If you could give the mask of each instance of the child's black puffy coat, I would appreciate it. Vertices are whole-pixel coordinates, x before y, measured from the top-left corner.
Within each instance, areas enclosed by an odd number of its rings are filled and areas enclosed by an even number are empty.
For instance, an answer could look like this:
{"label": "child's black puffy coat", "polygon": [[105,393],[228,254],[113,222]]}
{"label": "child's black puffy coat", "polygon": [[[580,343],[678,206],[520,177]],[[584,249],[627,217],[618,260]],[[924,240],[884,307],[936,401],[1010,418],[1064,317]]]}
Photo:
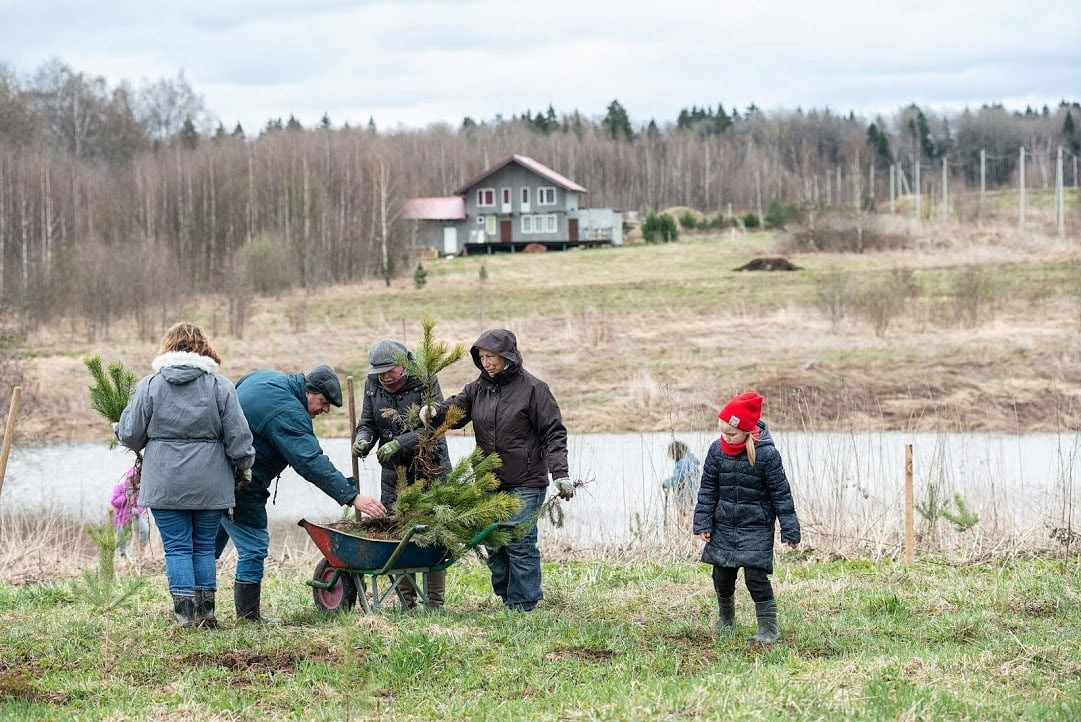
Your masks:
{"label": "child's black puffy coat", "polygon": [[772,571],[776,522],[780,522],[782,543],[798,543],[802,537],[789,485],[779,453],[764,422],[758,421],[760,437],[755,443],[756,464],[750,465],[745,451],[735,458],[722,452],[720,439],[713,442],[706,456],[694,518],[694,534],[711,531],[711,538],[704,548],[701,560],[706,563],[729,567],[750,566]]}

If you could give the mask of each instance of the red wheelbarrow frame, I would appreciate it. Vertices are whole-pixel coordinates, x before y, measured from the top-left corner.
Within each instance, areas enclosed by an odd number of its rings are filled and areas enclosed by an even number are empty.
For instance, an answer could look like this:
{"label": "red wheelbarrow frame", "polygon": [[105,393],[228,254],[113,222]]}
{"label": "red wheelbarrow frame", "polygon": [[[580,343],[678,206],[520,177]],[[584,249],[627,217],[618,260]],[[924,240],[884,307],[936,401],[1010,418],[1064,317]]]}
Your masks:
{"label": "red wheelbarrow frame", "polygon": [[[513,522],[492,523],[483,529],[455,555],[441,547],[421,547],[411,541],[413,535],[428,531],[426,525],[413,525],[401,540],[379,540],[357,536],[301,519],[297,524],[304,528],[325,557],[316,567],[314,577],[305,583],[312,588],[315,605],[325,611],[350,610],[357,599],[365,613],[378,612],[393,594],[405,608],[408,604],[402,588],[411,588],[417,604],[427,606],[429,602],[428,579],[430,573],[446,569],[467,552],[475,548],[496,529],[515,527]],[[388,585],[381,591],[378,580],[382,576],[387,577]],[[366,577],[370,577],[371,600],[368,599]],[[418,585],[416,577],[419,573],[421,580]]]}

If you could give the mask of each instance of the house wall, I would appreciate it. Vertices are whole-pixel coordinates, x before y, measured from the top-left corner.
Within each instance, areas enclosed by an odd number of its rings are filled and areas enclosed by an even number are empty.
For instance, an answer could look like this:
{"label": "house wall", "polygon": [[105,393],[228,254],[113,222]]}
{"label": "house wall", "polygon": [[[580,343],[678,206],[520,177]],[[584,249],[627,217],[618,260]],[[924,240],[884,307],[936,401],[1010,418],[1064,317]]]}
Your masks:
{"label": "house wall", "polygon": [[[516,164],[510,164],[466,190],[464,194],[467,218],[466,225],[470,235],[470,242],[476,242],[477,231],[485,231],[490,242],[500,242],[500,220],[511,219],[511,242],[522,243],[568,240],[567,214],[579,210],[580,192],[568,191]],[[478,206],[478,192],[482,189],[492,189],[494,206]],[[553,203],[541,203],[543,191],[554,196]],[[529,189],[529,202],[525,206],[522,201],[522,187]],[[510,204],[504,205],[502,201],[504,189],[510,189]]]}
{"label": "house wall", "polygon": [[579,218],[579,239],[583,241],[595,241],[608,240],[614,245],[622,245],[622,212],[612,209],[603,208],[599,209],[580,209],[570,216]]}

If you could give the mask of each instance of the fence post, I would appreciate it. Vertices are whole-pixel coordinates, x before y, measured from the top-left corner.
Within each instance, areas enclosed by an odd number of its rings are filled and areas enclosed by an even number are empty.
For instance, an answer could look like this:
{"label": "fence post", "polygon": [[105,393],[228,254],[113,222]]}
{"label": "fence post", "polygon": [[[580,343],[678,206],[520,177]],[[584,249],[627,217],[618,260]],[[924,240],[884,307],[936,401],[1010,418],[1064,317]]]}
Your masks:
{"label": "fence post", "polygon": [[914,564],[914,504],[913,481],[913,447],[910,443],[905,445],[905,530],[904,547],[906,564]]}
{"label": "fence post", "polygon": [[6,472],[10,449],[12,444],[14,425],[16,413],[21,395],[21,387],[15,386],[12,391],[12,395],[10,405],[2,446],[0,450],[0,492],[2,492],[3,483]]}

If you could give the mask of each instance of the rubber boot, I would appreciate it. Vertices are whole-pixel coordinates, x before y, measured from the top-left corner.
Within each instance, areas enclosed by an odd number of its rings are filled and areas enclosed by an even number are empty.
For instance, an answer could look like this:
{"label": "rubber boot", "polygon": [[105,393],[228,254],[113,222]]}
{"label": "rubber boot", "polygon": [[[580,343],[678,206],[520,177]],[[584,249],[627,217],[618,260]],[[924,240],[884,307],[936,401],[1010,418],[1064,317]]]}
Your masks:
{"label": "rubber boot", "polygon": [[261,583],[242,582],[237,580],[234,586],[234,598],[237,619],[267,624],[276,623],[276,619],[262,616],[260,612]]}
{"label": "rubber boot", "polygon": [[183,595],[173,594],[173,609],[175,618],[181,627],[185,628],[192,627],[195,623],[195,608],[194,597],[191,595]]}
{"label": "rubber boot", "polygon": [[730,631],[734,629],[735,623],[735,618],[734,595],[723,597],[718,592],[717,596],[719,607],[719,615],[715,626],[722,631]]}
{"label": "rubber boot", "polygon": [[194,598],[195,610],[195,625],[199,627],[214,629],[218,627],[218,622],[215,616],[215,590],[205,589],[196,589]]}
{"label": "rubber boot", "polygon": [[776,602],[774,598],[766,601],[755,603],[758,626],[758,632],[748,640],[749,644],[759,644],[766,645],[771,644],[777,640],[779,636],[776,620]]}
{"label": "rubber boot", "polygon": [[428,609],[441,609],[444,605],[446,578],[446,569],[428,573]]}

